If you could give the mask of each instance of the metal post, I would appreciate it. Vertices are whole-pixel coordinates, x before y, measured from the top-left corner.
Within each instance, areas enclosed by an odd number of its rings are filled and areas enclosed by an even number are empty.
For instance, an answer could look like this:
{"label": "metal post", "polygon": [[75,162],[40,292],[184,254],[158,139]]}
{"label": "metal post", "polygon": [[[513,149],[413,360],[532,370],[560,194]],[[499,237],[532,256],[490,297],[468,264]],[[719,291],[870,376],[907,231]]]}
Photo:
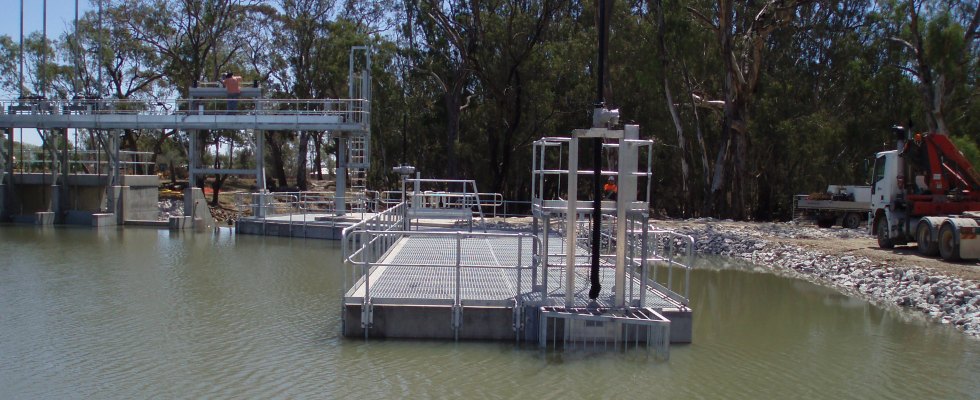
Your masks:
{"label": "metal post", "polygon": [[617,243],[616,247],[615,300],[616,307],[625,307],[625,268],[626,260],[625,256],[626,242],[627,215],[629,206],[636,198],[636,177],[633,173],[636,169],[637,159],[636,145],[624,138],[620,143],[618,156],[620,181],[616,204],[617,216],[616,233]]}
{"label": "metal post", "polygon": [[19,80],[18,89],[21,98],[25,95],[24,90],[24,45],[23,41],[24,31],[24,0],[21,0],[20,5],[20,33],[19,56]]}
{"label": "metal post", "polygon": [[569,164],[566,215],[566,260],[565,305],[566,309],[571,309],[574,305],[574,290],[576,257],[577,201],[578,181],[577,177],[578,173],[578,155],[579,139],[576,137],[572,137],[569,143]]}
{"label": "metal post", "polygon": [[455,297],[453,313],[453,318],[454,340],[458,340],[458,334],[461,323],[461,274],[461,246],[462,234],[457,232],[456,235],[456,271],[455,281],[456,285],[455,290]]}
{"label": "metal post", "polygon": [[98,16],[99,36],[98,53],[97,51],[96,63],[99,67],[98,68],[98,77],[97,84],[99,85],[97,94],[101,99],[102,91],[103,79],[101,62],[104,38],[103,35],[103,23],[102,19],[103,11],[103,7],[102,0],[99,0],[98,5]]}
{"label": "metal post", "polygon": [[[533,292],[538,282],[538,267],[540,264],[539,258],[535,259],[534,255],[539,255],[539,249],[537,240],[532,240],[532,257],[531,274],[532,272],[531,281],[531,288]],[[534,238],[539,238],[539,220],[536,215],[532,220],[532,234]],[[534,180],[532,176],[532,187]]]}
{"label": "metal post", "polygon": [[61,220],[64,216],[70,206],[69,197],[70,192],[68,178],[70,171],[68,145],[68,129],[64,128],[62,137],[64,141],[63,143],[61,155],[61,170],[60,189],[58,205],[58,212],[56,215],[56,220]]}
{"label": "metal post", "polygon": [[[518,236],[517,261],[517,291],[516,298],[519,299],[522,292],[521,283],[522,285],[522,266],[523,236]],[[534,283],[532,279],[532,289]],[[534,241],[532,238],[532,242]]]}
{"label": "metal post", "polygon": [[189,179],[189,188],[192,188],[196,187],[196,179],[195,172],[197,168],[197,146],[198,130],[190,130],[189,154],[190,153],[188,170],[189,174],[188,181]]}
{"label": "metal post", "polygon": [[543,256],[539,264],[541,268],[541,288],[542,298],[546,297],[548,289],[548,274],[549,258],[550,214],[544,213],[542,217],[543,221],[543,234],[541,246],[541,253]]}
{"label": "metal post", "polygon": [[46,75],[47,65],[47,27],[46,23],[47,17],[47,0],[43,0],[42,5],[42,57],[40,77],[41,83],[41,95],[46,97],[47,81]]}
{"label": "metal post", "polygon": [[406,181],[409,175],[403,173],[401,183],[402,198],[403,230],[405,231],[409,231],[410,227],[408,215],[408,203],[406,187]]}
{"label": "metal post", "polygon": [[115,155],[113,161],[113,184],[117,186],[122,185],[121,178],[121,161],[120,157],[121,137],[119,131],[115,131],[111,133],[113,146],[113,150]]}
{"label": "metal post", "polygon": [[641,257],[640,266],[641,270],[640,283],[640,307],[646,307],[646,290],[648,275],[648,266],[649,250],[648,245],[649,225],[647,221],[643,221],[641,229],[642,229]]}
{"label": "metal post", "polygon": [[255,133],[256,149],[256,181],[257,179],[256,185],[259,191],[258,201],[258,205],[257,209],[258,213],[255,217],[265,218],[266,212],[265,206],[266,202],[266,196],[268,192],[266,184],[266,178],[264,168],[264,131],[259,131]]}
{"label": "metal post", "polygon": [[346,184],[347,162],[347,138],[338,138],[338,152],[336,174],[336,184],[335,207],[336,216],[342,216],[346,214]]}
{"label": "metal post", "polygon": [[371,237],[366,231],[363,235],[367,235],[367,245],[365,250],[369,253],[367,258],[362,265],[362,273],[364,277],[365,285],[365,292],[362,304],[362,319],[361,323],[364,330],[365,341],[367,340],[369,335],[369,329],[371,316],[370,289],[370,283],[371,263],[374,257],[373,250],[373,246],[370,245]]}
{"label": "metal post", "polygon": [[75,68],[72,79],[73,90],[77,95],[78,91],[78,79],[77,74],[79,67],[78,63],[80,50],[79,46],[78,29],[79,1],[75,0],[74,27],[74,44],[72,47],[74,68]]}

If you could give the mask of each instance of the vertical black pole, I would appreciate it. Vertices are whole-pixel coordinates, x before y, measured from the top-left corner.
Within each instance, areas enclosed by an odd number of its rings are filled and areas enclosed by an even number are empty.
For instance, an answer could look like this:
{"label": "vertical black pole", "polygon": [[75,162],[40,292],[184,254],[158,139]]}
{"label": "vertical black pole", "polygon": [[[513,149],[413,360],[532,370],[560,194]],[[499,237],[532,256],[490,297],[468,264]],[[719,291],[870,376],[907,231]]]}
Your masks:
{"label": "vertical black pole", "polygon": [[[602,190],[601,186],[602,154],[602,138],[595,138],[593,145],[593,206],[592,245],[589,299],[596,300],[601,290],[599,275],[600,252],[601,212]],[[598,39],[597,86],[595,110],[605,108],[604,96],[606,45],[606,0],[598,0],[598,21],[597,25]]]}
{"label": "vertical black pole", "polygon": [[99,42],[97,48],[96,63],[98,70],[97,95],[100,99],[102,95],[102,83],[103,85],[102,66],[101,62],[103,48],[102,48],[104,40],[103,35],[103,11],[102,0],[99,0],[98,5],[98,25],[99,29],[98,38]]}
{"label": "vertical black pole", "polygon": [[47,0],[44,0],[42,4],[42,50],[42,62],[40,74],[41,82],[41,88],[42,92],[41,95],[46,97],[47,81],[46,71],[47,69],[47,53],[46,49],[47,43],[47,27],[46,23],[47,15],[46,11],[47,9]]}
{"label": "vertical black pole", "polygon": [[19,85],[18,89],[21,97],[25,97],[24,88],[24,45],[23,41],[24,31],[23,27],[24,23],[24,2],[25,1],[21,0],[20,7],[20,35],[19,54],[20,58],[19,63]]}

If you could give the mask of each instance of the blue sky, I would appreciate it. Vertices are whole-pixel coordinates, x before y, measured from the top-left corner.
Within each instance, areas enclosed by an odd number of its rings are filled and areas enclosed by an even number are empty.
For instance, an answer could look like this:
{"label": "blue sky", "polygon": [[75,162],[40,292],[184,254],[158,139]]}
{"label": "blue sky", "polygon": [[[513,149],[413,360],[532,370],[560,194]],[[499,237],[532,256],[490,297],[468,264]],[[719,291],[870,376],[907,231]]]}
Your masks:
{"label": "blue sky", "polygon": [[[55,38],[72,26],[74,20],[75,6],[75,0],[47,0],[47,24],[49,37]],[[18,42],[20,33],[20,0],[0,0],[0,35],[8,35]],[[43,0],[23,0],[24,8],[24,32],[25,36],[34,31],[41,31],[43,18]],[[86,11],[98,9],[89,2],[93,0],[78,0],[79,6],[79,16],[83,15]]]}
{"label": "blue sky", "polygon": [[[75,0],[47,0],[47,29],[49,38],[56,38],[67,30],[72,28],[75,12]],[[0,0],[0,35],[10,36],[17,43],[20,38],[20,0]],[[24,10],[24,33],[25,37],[34,31],[41,31],[43,26],[43,14],[44,4],[43,0],[23,0]],[[34,129],[23,129],[23,142],[40,145],[40,139]],[[93,6],[90,0],[78,0],[80,18],[87,11],[97,9],[97,3]],[[21,133],[19,129],[15,133],[15,140],[21,141]]]}

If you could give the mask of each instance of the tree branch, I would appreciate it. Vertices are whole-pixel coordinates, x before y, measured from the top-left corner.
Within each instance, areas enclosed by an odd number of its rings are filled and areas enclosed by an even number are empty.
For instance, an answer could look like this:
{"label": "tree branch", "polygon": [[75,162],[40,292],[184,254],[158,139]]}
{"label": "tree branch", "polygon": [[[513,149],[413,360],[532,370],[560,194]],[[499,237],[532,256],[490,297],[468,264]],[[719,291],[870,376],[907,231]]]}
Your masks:
{"label": "tree branch", "polygon": [[714,22],[704,15],[697,10],[690,6],[685,6],[685,9],[691,14],[700,22],[707,27],[712,29],[712,30],[718,32],[719,28]]}

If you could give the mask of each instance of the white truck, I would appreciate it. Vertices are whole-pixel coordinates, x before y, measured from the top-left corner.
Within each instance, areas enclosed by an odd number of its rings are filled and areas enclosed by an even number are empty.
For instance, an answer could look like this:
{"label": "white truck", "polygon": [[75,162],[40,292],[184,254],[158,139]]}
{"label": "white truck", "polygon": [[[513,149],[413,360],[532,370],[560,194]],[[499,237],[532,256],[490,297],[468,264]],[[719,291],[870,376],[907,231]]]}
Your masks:
{"label": "white truck", "polygon": [[919,252],[928,256],[941,255],[944,260],[980,259],[980,176],[971,164],[946,136],[935,134],[916,135],[910,139],[904,128],[894,127],[899,144],[898,149],[877,153],[874,166],[869,231],[876,237],[880,248],[888,248],[912,242],[917,244]]}
{"label": "white truck", "polygon": [[845,185],[829,185],[826,192],[821,194],[799,195],[794,197],[793,212],[794,218],[814,219],[819,227],[827,228],[838,225],[848,228],[858,228],[862,221],[867,221],[871,203],[871,186]]}

